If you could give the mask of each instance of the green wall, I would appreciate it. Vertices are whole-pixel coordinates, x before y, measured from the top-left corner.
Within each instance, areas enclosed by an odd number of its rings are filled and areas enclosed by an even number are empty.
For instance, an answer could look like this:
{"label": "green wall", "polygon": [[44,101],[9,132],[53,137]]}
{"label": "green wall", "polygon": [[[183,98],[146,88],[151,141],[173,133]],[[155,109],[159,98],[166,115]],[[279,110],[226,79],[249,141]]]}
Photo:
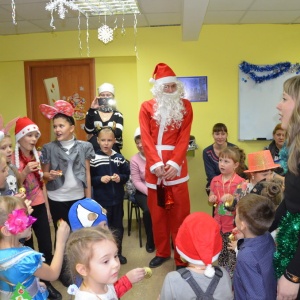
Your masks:
{"label": "green wall", "polygon": [[[222,122],[226,124],[229,130],[229,141],[239,145],[248,153],[262,149],[268,142],[238,142],[238,65],[243,60],[256,64],[270,64],[286,61],[294,63],[299,61],[298,51],[300,44],[300,25],[204,25],[199,40],[192,42],[181,42],[181,27],[139,28],[135,39],[132,29],[127,29],[125,37],[118,32],[113,42],[107,45],[97,40],[97,31],[90,31],[90,57],[95,58],[96,68],[96,87],[105,81],[114,83],[119,110],[124,114],[125,123],[123,156],[130,158],[136,151],[133,139],[133,133],[138,124],[138,113],[141,102],[151,97],[150,90],[151,86],[148,81],[157,63],[164,62],[170,65],[178,76],[208,76],[208,103],[193,103],[194,117],[192,133],[196,138],[199,149],[195,151],[195,156],[188,155],[190,178],[189,184],[193,211],[212,211],[207,203],[207,199],[204,189],[206,183],[202,159],[202,149],[212,143],[211,129],[216,122]],[[86,37],[83,30],[81,34],[82,44],[82,50],[79,49],[78,38],[78,32],[70,32],[4,36],[0,36],[0,89],[1,113],[4,117],[5,122],[16,116],[26,114],[25,90],[23,62],[29,60],[39,60],[87,58]],[[137,45],[137,56],[134,49]]]}

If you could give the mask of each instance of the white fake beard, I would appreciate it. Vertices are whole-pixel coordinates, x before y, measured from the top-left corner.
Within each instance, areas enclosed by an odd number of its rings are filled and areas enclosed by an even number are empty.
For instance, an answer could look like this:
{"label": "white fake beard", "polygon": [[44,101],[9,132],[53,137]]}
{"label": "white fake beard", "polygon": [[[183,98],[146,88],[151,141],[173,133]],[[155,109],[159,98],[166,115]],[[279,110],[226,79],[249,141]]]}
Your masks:
{"label": "white fake beard", "polygon": [[177,90],[173,93],[163,93],[163,85],[156,85],[152,88],[152,92],[155,98],[156,102],[154,106],[154,113],[153,120],[154,118],[159,126],[161,124],[162,118],[166,118],[165,124],[164,128],[166,129],[168,125],[175,128],[180,128],[185,112],[185,110],[181,96],[183,93],[183,88],[179,85]]}

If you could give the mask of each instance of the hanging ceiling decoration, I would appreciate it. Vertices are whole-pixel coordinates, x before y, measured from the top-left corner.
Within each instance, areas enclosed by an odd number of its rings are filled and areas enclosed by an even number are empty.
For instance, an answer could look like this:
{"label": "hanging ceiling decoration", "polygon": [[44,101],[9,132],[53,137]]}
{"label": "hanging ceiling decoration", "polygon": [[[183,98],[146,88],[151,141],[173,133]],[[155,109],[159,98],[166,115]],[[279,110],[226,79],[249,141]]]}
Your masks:
{"label": "hanging ceiling decoration", "polygon": [[[55,30],[56,28],[54,24],[54,13],[57,13],[60,19],[64,19],[69,10],[76,11],[79,13],[78,20],[79,37],[80,35],[80,16],[82,15],[86,17],[87,29],[87,45],[89,41],[89,36],[88,27],[89,17],[99,16],[99,23],[101,16],[104,16],[104,21],[98,29],[98,39],[105,44],[113,41],[113,33],[117,26],[116,24],[118,16],[122,15],[122,27],[121,32],[123,36],[125,34],[124,21],[124,15],[134,15],[134,23],[133,25],[135,38],[137,31],[137,20],[136,15],[141,13],[137,5],[137,0],[95,0],[97,1],[89,0],[51,0],[46,5],[45,10],[50,11],[51,15],[50,26]],[[113,29],[106,24],[106,16],[116,16],[115,25]],[[13,22],[16,26],[15,13],[15,1],[11,0]],[[135,46],[135,51],[137,55],[136,44]],[[88,49],[88,57],[89,55],[89,46],[87,46]],[[79,43],[81,50],[81,39]]]}

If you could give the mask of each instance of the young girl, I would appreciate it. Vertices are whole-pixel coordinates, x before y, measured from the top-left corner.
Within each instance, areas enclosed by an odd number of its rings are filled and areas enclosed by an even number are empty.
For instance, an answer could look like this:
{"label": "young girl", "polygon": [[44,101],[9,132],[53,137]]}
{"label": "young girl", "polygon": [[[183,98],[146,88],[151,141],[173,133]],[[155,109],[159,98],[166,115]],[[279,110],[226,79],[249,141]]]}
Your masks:
{"label": "young girl", "polygon": [[4,189],[0,189],[0,195],[17,195],[21,197],[25,198],[25,194],[23,191],[19,193],[19,188],[21,188],[20,177],[19,173],[15,166],[11,164],[13,151],[12,145],[12,141],[9,132],[10,129],[15,123],[18,118],[11,120],[4,128],[2,116],[0,114],[0,150],[6,157],[7,164],[8,168],[8,175],[6,179],[6,185]]}
{"label": "young girl", "polygon": [[122,242],[124,230],[123,223],[124,209],[123,211],[124,189],[124,184],[128,181],[130,173],[129,165],[124,157],[120,154],[111,149],[115,142],[115,137],[113,129],[109,127],[103,127],[98,134],[97,140],[101,150],[97,150],[95,158],[91,160],[91,175],[94,195],[94,199],[107,210],[108,223],[111,229],[115,230],[116,239],[118,244],[119,251],[118,253],[121,264],[127,264],[127,259],[122,254]]}
{"label": "young girl", "polygon": [[1,264],[0,273],[0,299],[6,300],[11,299],[13,294],[17,292],[16,287],[18,283],[22,283],[26,290],[34,300],[38,300],[47,299],[48,293],[39,282],[38,278],[51,281],[56,280],[60,272],[65,244],[69,234],[69,227],[66,222],[62,221],[59,228],[57,238],[58,242],[52,262],[50,266],[44,263],[42,259],[42,254],[35,251],[28,247],[21,245],[19,239],[29,238],[31,235],[31,226],[37,219],[28,215],[27,208],[23,200],[19,197],[3,196],[0,199],[0,260]]}
{"label": "young girl", "polygon": [[227,249],[228,243],[230,242],[228,238],[234,226],[234,212],[231,212],[225,209],[225,202],[233,198],[233,195],[237,187],[244,179],[238,175],[237,176],[236,170],[239,165],[240,157],[240,153],[237,147],[227,147],[219,153],[219,166],[221,174],[213,178],[210,187],[209,203],[214,203],[215,208],[214,217],[220,226],[223,240],[223,247],[219,259],[219,265],[225,267],[231,276],[233,275],[233,267],[236,257],[234,251]]}
{"label": "young girl", "polygon": [[[26,198],[32,201],[31,204],[33,206],[34,210],[32,214],[37,220],[32,226],[37,239],[39,252],[43,253],[46,263],[50,265],[52,258],[52,243],[49,222],[51,215],[49,209],[48,200],[45,196],[44,192],[43,177],[43,173],[40,166],[39,154],[36,149],[35,146],[41,134],[37,125],[33,121],[26,117],[17,119],[15,130],[15,137],[16,143],[14,155],[12,157],[12,161],[16,166],[20,174],[21,181],[26,190]],[[46,284],[52,299],[61,299],[60,293],[48,282]],[[33,239],[32,237],[24,243],[29,247],[34,248],[33,243]]]}
{"label": "young girl", "polygon": [[81,277],[83,281],[79,289],[75,293],[75,300],[83,300],[87,299],[91,300],[95,299],[108,300],[117,300],[118,298],[113,284],[118,280],[118,275],[120,268],[120,263],[118,257],[118,248],[113,236],[110,231],[99,226],[93,227],[83,228],[73,232],[70,236],[66,248],[66,252],[70,270],[74,278],[77,276]]}
{"label": "young girl", "polygon": [[57,231],[57,222],[62,219],[68,222],[68,213],[71,206],[77,201],[86,197],[91,198],[90,166],[89,161],[94,155],[93,147],[90,143],[78,140],[74,137],[75,121],[73,117],[74,110],[71,104],[62,100],[56,100],[54,107],[44,104],[40,105],[40,109],[43,115],[50,119],[53,119],[53,127],[56,140],[44,145],[42,149],[42,153],[41,160],[44,177],[47,181],[46,185],[50,208],[54,226]]}

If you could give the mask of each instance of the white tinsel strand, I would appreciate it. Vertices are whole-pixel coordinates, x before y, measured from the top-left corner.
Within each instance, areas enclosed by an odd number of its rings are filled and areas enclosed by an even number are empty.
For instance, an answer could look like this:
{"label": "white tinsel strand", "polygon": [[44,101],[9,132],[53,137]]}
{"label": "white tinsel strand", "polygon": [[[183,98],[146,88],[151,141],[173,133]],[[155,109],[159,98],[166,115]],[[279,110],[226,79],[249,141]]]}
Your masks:
{"label": "white tinsel strand", "polygon": [[12,8],[12,16],[13,24],[16,25],[17,25],[16,18],[15,20],[16,16],[15,9],[15,4],[14,0],[12,0],[11,4]]}
{"label": "white tinsel strand", "polygon": [[82,56],[82,49],[81,34],[81,29],[80,27],[81,23],[80,16],[80,12],[78,12],[78,38],[79,42],[80,56]]}
{"label": "white tinsel strand", "polygon": [[86,19],[87,19],[86,23],[87,29],[86,37],[87,45],[87,54],[88,58],[90,55],[89,40],[89,17],[90,16],[86,15]]}
{"label": "white tinsel strand", "polygon": [[65,14],[69,11],[65,8],[65,6],[71,9],[72,10],[79,10],[78,5],[73,2],[74,1],[64,0],[56,0],[52,1],[46,5],[45,9],[49,11],[53,11],[54,10],[58,12],[60,18],[63,19],[65,18]]}
{"label": "white tinsel strand", "polygon": [[51,18],[50,25],[53,29],[54,31],[56,28],[54,25],[54,19],[53,14],[53,10],[51,10]]}
{"label": "white tinsel strand", "polygon": [[139,59],[138,55],[137,44],[137,18],[135,13],[134,15],[134,49],[137,59]]}

